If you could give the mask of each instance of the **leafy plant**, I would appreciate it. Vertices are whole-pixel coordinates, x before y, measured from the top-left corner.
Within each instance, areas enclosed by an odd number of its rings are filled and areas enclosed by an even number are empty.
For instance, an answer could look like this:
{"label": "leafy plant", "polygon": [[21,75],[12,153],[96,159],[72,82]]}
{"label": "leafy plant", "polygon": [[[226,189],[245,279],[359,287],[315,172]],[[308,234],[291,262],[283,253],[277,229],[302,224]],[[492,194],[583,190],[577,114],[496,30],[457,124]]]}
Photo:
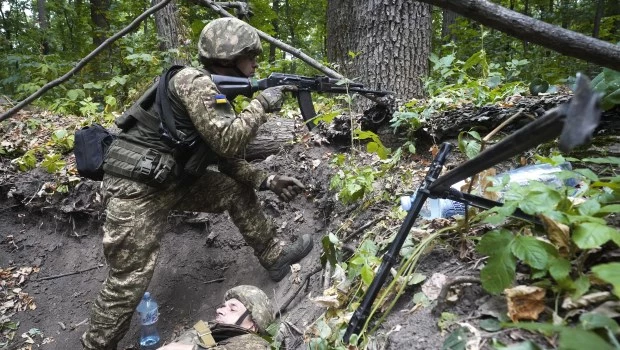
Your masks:
{"label": "leafy plant", "polygon": [[69,133],[66,129],[61,129],[53,132],[51,136],[51,139],[54,146],[59,149],[62,153],[66,153],[72,150],[74,145],[74,135]]}
{"label": "leafy plant", "polygon": [[[501,223],[518,208],[527,214],[539,216],[544,225],[544,230],[525,228],[515,234],[506,228],[499,228],[486,233],[477,245],[477,251],[490,257],[481,272],[482,285],[488,291],[497,295],[513,283],[517,261],[529,266],[533,279],[543,279],[548,275],[557,283],[553,289],[557,292],[569,292],[574,297],[579,297],[591,288],[587,273],[580,264],[572,264],[577,257],[591,249],[599,249],[609,242],[620,246],[620,231],[606,223],[604,217],[620,208],[617,204],[612,203],[619,195],[620,177],[600,178],[588,169],[578,169],[574,171],[582,176],[583,180],[578,190],[563,187],[558,189],[534,180],[526,185],[510,184],[504,196],[505,202],[503,206],[494,208],[483,214],[485,222],[497,224]],[[618,266],[606,264],[592,267],[592,271],[603,280],[617,287],[618,280],[611,271]],[[494,189],[504,188],[503,184]]]}
{"label": "leafy plant", "polygon": [[620,72],[605,68],[604,68],[600,74],[593,78],[591,84],[594,90],[602,93],[602,97],[601,104],[603,109],[606,110],[610,109],[615,106],[620,104]]}
{"label": "leafy plant", "polygon": [[11,163],[17,166],[20,171],[27,171],[36,167],[37,159],[35,154],[35,150],[29,150],[24,154],[20,157],[16,158],[11,161]]}
{"label": "leafy plant", "polygon": [[50,154],[45,154],[44,159],[41,163],[41,167],[43,167],[46,171],[50,173],[54,173],[58,172],[66,165],[65,161],[61,159],[61,155],[52,153]]}
{"label": "leafy plant", "polygon": [[[478,132],[472,130],[467,132],[463,131],[459,133],[458,138],[458,147],[461,152],[466,155],[470,159],[476,156],[481,151],[482,147],[482,143],[483,141],[481,137]],[[467,135],[472,138],[465,138],[465,135]]]}
{"label": "leafy plant", "polygon": [[351,203],[360,199],[366,194],[371,192],[374,181],[379,172],[371,166],[366,166],[358,167],[347,164],[347,155],[339,154],[331,161],[335,166],[339,168],[338,172],[332,178],[330,182],[330,189],[334,190],[338,190],[338,199],[346,204]]}

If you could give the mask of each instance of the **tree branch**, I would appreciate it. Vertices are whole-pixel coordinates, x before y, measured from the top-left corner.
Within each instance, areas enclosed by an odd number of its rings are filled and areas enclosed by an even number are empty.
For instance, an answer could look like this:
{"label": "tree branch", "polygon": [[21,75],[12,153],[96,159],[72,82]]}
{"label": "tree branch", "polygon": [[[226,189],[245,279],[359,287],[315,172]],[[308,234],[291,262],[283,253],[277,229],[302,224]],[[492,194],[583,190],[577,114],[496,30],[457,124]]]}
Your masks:
{"label": "tree branch", "polygon": [[77,65],[63,76],[48,83],[24,100],[0,116],[0,121],[7,119],[13,115],[52,88],[67,80],[80,70],[100,52],[112,43],[132,30],[148,16],[166,6],[171,0],[162,0],[161,2],[150,8],[143,13],[127,26],[105,41],[89,54],[76,64]]}
{"label": "tree branch", "polygon": [[564,55],[577,58],[609,68],[620,71],[620,46],[603,41],[553,25],[510,10],[486,0],[418,0],[418,1],[444,8],[479,22],[484,25],[501,31],[511,36],[546,47]]}

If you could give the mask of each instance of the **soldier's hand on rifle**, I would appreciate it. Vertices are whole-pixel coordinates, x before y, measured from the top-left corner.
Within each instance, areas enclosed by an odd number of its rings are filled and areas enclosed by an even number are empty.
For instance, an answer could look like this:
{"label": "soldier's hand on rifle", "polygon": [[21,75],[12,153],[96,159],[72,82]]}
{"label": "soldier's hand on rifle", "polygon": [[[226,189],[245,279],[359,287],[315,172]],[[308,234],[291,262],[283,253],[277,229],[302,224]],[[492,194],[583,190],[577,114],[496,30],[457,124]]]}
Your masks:
{"label": "soldier's hand on rifle", "polygon": [[272,87],[263,90],[256,98],[261,104],[267,113],[280,111],[284,98],[284,92],[289,91],[297,91],[297,87],[292,85],[284,85],[280,86]]}
{"label": "soldier's hand on rifle", "polygon": [[277,175],[269,175],[266,180],[266,187],[275,193],[282,200],[287,202],[293,199],[302,192],[305,187],[300,181],[292,177],[283,176]]}

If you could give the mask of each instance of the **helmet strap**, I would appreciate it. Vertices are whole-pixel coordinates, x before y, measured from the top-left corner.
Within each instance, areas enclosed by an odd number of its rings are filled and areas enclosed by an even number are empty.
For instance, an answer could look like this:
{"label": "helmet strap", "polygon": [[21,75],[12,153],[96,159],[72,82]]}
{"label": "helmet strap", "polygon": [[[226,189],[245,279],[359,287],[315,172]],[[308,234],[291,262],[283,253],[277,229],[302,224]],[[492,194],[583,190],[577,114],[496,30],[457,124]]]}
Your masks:
{"label": "helmet strap", "polygon": [[238,319],[235,323],[235,325],[240,326],[247,317],[249,314],[250,316],[250,311],[246,309],[244,312]]}

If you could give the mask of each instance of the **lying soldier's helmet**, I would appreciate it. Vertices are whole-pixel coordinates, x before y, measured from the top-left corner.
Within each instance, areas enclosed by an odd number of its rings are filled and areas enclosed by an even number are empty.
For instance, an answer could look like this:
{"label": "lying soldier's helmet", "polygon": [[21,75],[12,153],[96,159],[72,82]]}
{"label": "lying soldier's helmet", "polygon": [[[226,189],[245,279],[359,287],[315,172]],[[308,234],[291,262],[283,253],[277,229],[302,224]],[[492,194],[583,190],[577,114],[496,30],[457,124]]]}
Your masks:
{"label": "lying soldier's helmet", "polygon": [[259,36],[256,30],[248,24],[236,18],[227,17],[213,20],[206,25],[201,32],[198,45],[200,59],[226,61],[232,61],[241,56],[255,56],[261,53],[262,49]]}
{"label": "lying soldier's helmet", "polygon": [[269,325],[275,321],[272,305],[267,295],[260,289],[254,286],[248,285],[241,285],[230,289],[226,293],[224,299],[226,301],[234,298],[240,301],[247,309],[258,328],[259,333],[264,333]]}

